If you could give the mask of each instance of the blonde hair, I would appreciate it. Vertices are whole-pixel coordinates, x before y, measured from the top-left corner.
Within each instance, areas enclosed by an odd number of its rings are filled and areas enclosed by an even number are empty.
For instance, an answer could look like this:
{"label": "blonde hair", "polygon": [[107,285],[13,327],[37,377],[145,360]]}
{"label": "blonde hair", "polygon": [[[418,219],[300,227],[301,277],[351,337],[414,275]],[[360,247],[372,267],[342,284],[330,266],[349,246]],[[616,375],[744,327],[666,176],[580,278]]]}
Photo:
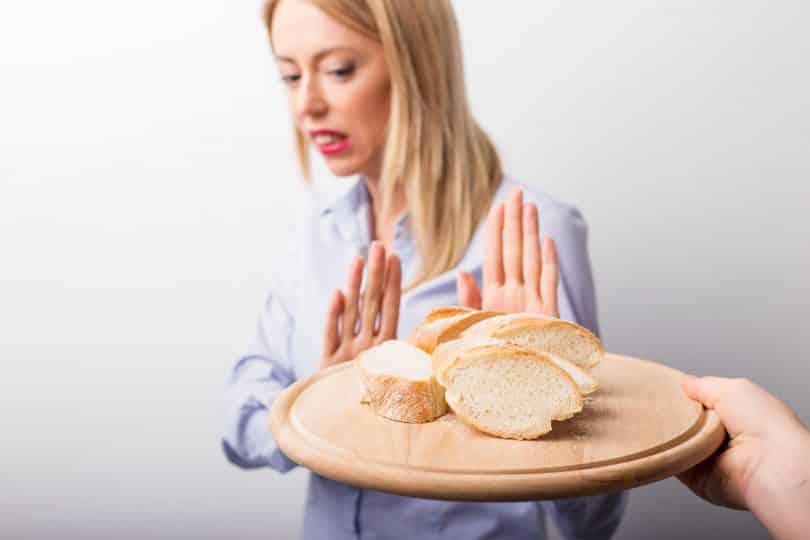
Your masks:
{"label": "blonde hair", "polygon": [[[413,288],[455,267],[461,259],[478,226],[485,218],[502,176],[500,159],[492,142],[472,116],[466,92],[460,38],[454,12],[449,0],[309,0],[318,8],[341,23],[381,43],[391,81],[391,107],[380,182],[384,212],[388,207],[398,186],[403,188],[421,266],[408,288]],[[296,129],[297,151],[304,176],[309,178],[308,140]],[[280,0],[267,0],[264,10],[264,20],[269,33],[274,10]]]}

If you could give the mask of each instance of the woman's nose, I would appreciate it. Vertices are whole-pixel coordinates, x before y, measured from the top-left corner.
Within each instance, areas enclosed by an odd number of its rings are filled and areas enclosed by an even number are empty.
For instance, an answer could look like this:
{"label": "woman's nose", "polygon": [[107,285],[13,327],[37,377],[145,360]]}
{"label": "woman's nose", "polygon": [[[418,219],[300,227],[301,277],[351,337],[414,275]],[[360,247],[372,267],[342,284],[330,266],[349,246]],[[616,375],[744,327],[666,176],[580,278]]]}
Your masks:
{"label": "woman's nose", "polygon": [[295,108],[296,115],[302,118],[310,116],[320,116],[327,110],[327,103],[323,95],[319,84],[316,77],[308,76],[302,79],[302,83],[299,87],[295,97]]}

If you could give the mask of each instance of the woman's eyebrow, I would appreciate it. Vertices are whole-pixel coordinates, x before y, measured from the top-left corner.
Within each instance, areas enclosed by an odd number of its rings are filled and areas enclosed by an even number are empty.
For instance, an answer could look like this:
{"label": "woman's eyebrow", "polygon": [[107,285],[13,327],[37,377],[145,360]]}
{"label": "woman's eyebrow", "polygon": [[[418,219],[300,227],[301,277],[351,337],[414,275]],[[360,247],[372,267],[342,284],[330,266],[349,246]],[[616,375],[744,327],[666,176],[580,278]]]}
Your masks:
{"label": "woman's eyebrow", "polygon": [[[334,52],[342,51],[351,52],[356,52],[353,48],[344,46],[336,46],[323,49],[317,52],[312,58],[313,61],[316,62],[328,55]],[[296,63],[291,57],[286,56],[276,55],[276,60],[282,62]]]}

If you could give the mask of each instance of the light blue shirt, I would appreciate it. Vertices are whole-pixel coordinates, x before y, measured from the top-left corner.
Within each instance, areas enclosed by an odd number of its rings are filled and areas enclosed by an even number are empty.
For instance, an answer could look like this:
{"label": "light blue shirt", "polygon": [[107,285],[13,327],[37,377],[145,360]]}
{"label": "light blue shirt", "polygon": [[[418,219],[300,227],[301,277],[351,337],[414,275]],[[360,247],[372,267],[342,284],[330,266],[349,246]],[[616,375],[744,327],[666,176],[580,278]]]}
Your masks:
{"label": "light blue shirt", "polygon": [[[268,428],[269,408],[281,391],[295,381],[313,374],[320,358],[327,306],[335,290],[344,287],[350,262],[355,255],[365,255],[370,241],[370,200],[363,181],[358,179],[349,188],[336,193],[312,193],[299,224],[290,230],[288,250],[267,246],[277,252],[271,274],[271,286],[253,345],[235,364],[225,395],[225,423],[222,443],[229,461],[242,468],[270,467],[282,473],[298,466],[276,447]],[[614,533],[622,517],[626,500],[624,493],[546,502],[473,503],[418,499],[349,486],[311,473],[304,516],[303,535],[307,540],[392,539],[403,538],[465,540],[489,538],[508,539],[546,539],[545,510],[551,514],[566,539],[608,539]],[[556,241],[560,274],[558,297],[560,317],[580,323],[598,334],[595,296],[587,248],[587,226],[577,209],[523,186],[525,202],[537,203],[542,236],[549,235]],[[462,270],[471,272],[481,281],[485,227],[481,225],[457,267],[401,295],[398,337],[408,336],[430,308],[457,303],[455,274]],[[417,272],[419,262],[406,215],[397,225],[393,249],[401,258],[405,284]],[[495,198],[503,201],[518,184],[505,178]]]}

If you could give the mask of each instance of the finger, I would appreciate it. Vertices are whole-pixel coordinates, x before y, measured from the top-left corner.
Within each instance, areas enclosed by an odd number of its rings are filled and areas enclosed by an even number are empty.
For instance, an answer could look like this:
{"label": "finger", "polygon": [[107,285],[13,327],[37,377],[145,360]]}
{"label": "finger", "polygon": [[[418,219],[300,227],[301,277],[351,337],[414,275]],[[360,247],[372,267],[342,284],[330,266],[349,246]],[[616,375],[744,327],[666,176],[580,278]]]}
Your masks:
{"label": "finger", "polygon": [[468,272],[459,272],[457,275],[457,286],[458,304],[463,307],[467,307],[480,310],[482,302],[480,289],[473,275]]}
{"label": "finger", "polygon": [[522,234],[522,191],[519,189],[514,189],[510,195],[506,208],[503,232],[503,260],[505,280],[514,282],[519,284],[523,284],[522,251],[523,247]]}
{"label": "finger", "polygon": [[539,228],[537,207],[532,202],[524,207],[523,216],[523,271],[522,273],[526,290],[529,296],[539,299],[542,298],[540,287],[540,278],[542,270],[541,247],[539,235]]}
{"label": "finger", "polygon": [[333,355],[340,345],[339,326],[339,320],[344,308],[344,297],[341,291],[337,290],[334,294],[330,303],[327,314],[326,321],[322,354],[323,359],[327,358]]}
{"label": "finger", "polygon": [[543,304],[543,310],[546,315],[558,318],[559,314],[557,300],[557,294],[559,274],[555,243],[552,238],[547,237],[543,240],[542,257],[542,268],[540,288],[540,293]]}
{"label": "finger", "polygon": [[740,510],[748,510],[742,486],[743,480],[740,475],[739,464],[735,463],[736,459],[730,458],[728,453],[730,440],[727,435],[721,445],[714,454],[694,467],[678,475],[679,479],[697,495],[714,504]]}
{"label": "finger", "polygon": [[401,289],[401,264],[398,256],[394,254],[389,254],[387,262],[385,286],[380,319],[380,327],[378,335],[381,341],[389,339],[395,339],[397,335],[399,309],[400,305]]}
{"label": "finger", "polygon": [[[702,403],[706,408],[714,410],[732,438],[748,430],[756,430],[757,423],[746,415],[747,410],[735,408],[734,396],[735,388],[739,380],[717,377],[706,377],[698,378],[688,375],[682,381],[683,389],[689,397]],[[751,400],[755,396],[740,396],[746,401]]]}
{"label": "finger", "polygon": [[350,266],[347,289],[345,296],[345,304],[341,336],[342,342],[346,343],[354,338],[358,313],[358,304],[364,264],[364,260],[358,256],[352,262]]}
{"label": "finger", "polygon": [[693,375],[689,374],[684,374],[682,381],[682,387],[687,396],[691,399],[695,400],[700,401],[698,395],[699,389],[698,378]]}
{"label": "finger", "polygon": [[714,409],[717,405],[723,393],[723,389],[730,380],[717,377],[710,377],[698,378],[691,375],[685,375],[683,379],[683,388],[687,395],[691,399],[699,401],[709,409]]}
{"label": "finger", "polygon": [[716,456],[712,456],[692,468],[677,475],[677,478],[689,488],[693,493],[702,498],[708,500],[705,489],[707,480],[712,474],[716,460]]}
{"label": "finger", "polygon": [[683,483],[694,493],[700,497],[714,504],[740,510],[748,510],[742,495],[730,485],[727,476],[723,471],[724,447],[722,446],[715,454],[692,468],[678,475],[678,479]]}
{"label": "finger", "polygon": [[384,246],[380,242],[376,241],[371,244],[368,256],[369,260],[367,274],[366,286],[362,296],[362,317],[358,334],[369,337],[374,336],[376,320],[380,310],[385,277],[386,255]]}
{"label": "finger", "polygon": [[503,202],[497,202],[492,208],[487,219],[486,230],[486,237],[483,270],[483,276],[484,288],[503,286],[504,280],[503,260],[502,245],[502,238],[505,215],[505,207]]}

